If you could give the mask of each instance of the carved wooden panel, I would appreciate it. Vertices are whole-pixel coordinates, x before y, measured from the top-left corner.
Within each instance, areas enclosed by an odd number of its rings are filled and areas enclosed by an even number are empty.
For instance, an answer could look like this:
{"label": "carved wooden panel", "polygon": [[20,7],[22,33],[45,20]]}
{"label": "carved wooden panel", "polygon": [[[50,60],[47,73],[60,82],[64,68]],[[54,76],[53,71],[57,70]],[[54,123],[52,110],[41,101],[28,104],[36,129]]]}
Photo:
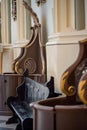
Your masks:
{"label": "carved wooden panel", "polygon": [[16,96],[16,87],[17,87],[21,84],[23,80],[23,76],[15,74],[3,74],[1,75],[0,76],[0,116],[2,114],[6,114],[4,115],[9,114],[10,114],[10,112],[6,104],[7,98],[10,96]]}
{"label": "carved wooden panel", "polygon": [[[32,9],[27,3],[23,1],[23,3],[25,7],[30,13],[32,17],[34,22],[34,26],[30,29],[32,29],[32,34],[30,39],[27,45],[22,48],[21,47],[21,52],[19,56],[14,60],[12,66],[15,73],[19,74],[23,74],[27,68],[29,71],[29,75],[33,75],[34,79],[35,77],[39,77],[39,78],[44,76],[45,78],[45,62],[43,50],[41,38],[41,26],[39,22],[39,20],[36,14]],[[41,76],[35,76],[37,75],[43,75]]]}

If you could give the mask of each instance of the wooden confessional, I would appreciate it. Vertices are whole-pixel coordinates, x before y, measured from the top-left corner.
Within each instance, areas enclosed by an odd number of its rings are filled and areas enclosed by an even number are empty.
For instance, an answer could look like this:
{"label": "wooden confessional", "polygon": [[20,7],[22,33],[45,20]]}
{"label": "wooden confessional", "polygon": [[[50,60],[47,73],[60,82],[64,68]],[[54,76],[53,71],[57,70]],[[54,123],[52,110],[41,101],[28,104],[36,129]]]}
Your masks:
{"label": "wooden confessional", "polygon": [[16,96],[16,87],[17,87],[22,83],[24,79],[23,78],[23,74],[27,68],[29,72],[29,77],[34,80],[39,81],[37,82],[44,83],[46,81],[45,66],[45,61],[43,52],[43,48],[41,40],[41,26],[39,22],[39,20],[36,14],[29,5],[25,2],[23,2],[23,4],[25,7],[30,13],[33,19],[34,23],[33,27],[31,27],[31,37],[29,41],[25,46],[21,48],[21,52],[19,56],[14,60],[12,64],[12,68],[14,72],[15,73],[8,73],[0,74],[0,114],[9,114],[9,109],[6,104],[6,101],[9,96]]}

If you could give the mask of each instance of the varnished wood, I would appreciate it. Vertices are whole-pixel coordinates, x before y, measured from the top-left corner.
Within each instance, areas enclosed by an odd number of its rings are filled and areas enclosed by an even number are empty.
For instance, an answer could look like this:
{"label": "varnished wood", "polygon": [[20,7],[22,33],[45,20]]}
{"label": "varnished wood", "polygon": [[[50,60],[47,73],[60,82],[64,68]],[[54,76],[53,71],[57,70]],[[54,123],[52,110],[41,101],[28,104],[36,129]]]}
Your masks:
{"label": "varnished wood", "polygon": [[30,70],[29,71],[29,74],[33,76],[34,79],[34,75],[44,75],[39,77],[43,77],[44,76],[45,78],[45,61],[44,57],[42,44],[41,37],[41,26],[39,22],[39,20],[37,16],[37,15],[27,3],[23,1],[23,4],[25,7],[30,13],[32,17],[34,22],[34,26],[32,28],[32,34],[30,39],[27,45],[26,45],[22,48],[21,48],[22,50],[18,58],[13,61],[13,67],[14,73],[21,74],[23,74],[26,69]]}
{"label": "varnished wood", "polygon": [[0,115],[7,115],[11,114],[11,112],[7,105],[6,104],[7,98],[12,95],[12,96],[16,96],[16,87],[20,84],[21,84],[23,80],[23,76],[22,75],[12,74],[3,74],[1,75],[0,76]]}
{"label": "varnished wood", "polygon": [[45,70],[45,62],[44,57],[42,44],[41,37],[41,26],[38,19],[37,15],[32,9],[26,2],[23,2],[23,4],[25,7],[30,13],[32,17],[34,22],[34,26],[32,27],[31,28],[31,36],[29,42],[25,46],[21,48],[21,52],[19,56],[15,59],[14,60],[12,64],[12,68],[14,72],[14,74],[10,73],[6,74],[1,74],[0,77],[0,107],[0,111],[1,115],[3,112],[4,114],[9,113],[9,110],[6,104],[6,101],[9,96],[16,96],[16,88],[19,84],[19,78],[22,82],[22,76],[26,69],[28,69],[29,73],[29,77],[32,79],[41,83],[45,83],[46,79]]}
{"label": "varnished wood", "polygon": [[79,48],[80,48],[78,57],[76,61],[63,73],[61,80],[61,88],[64,93],[68,96],[76,96],[77,98],[78,94],[78,90],[79,91],[79,95],[81,99],[82,102],[83,98],[85,98],[85,101],[87,96],[85,95],[86,91],[85,92],[86,88],[86,84],[83,84],[82,87],[85,87],[84,90],[83,94],[82,91],[80,87],[81,87],[81,84],[79,86],[79,82],[81,83],[82,79],[81,81],[81,79],[84,74],[85,72],[86,74],[87,62],[86,64],[87,60],[87,39],[85,39],[79,42]]}
{"label": "varnished wood", "polygon": [[2,52],[0,52],[0,73],[2,73]]}

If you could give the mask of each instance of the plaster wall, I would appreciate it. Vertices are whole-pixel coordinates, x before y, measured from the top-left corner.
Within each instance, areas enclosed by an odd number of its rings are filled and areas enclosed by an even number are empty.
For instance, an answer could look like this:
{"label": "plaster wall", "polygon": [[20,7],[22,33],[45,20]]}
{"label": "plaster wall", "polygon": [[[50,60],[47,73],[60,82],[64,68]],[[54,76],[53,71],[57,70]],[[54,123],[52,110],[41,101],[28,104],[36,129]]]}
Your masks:
{"label": "plaster wall", "polygon": [[50,76],[53,76],[55,81],[55,91],[57,92],[61,92],[60,84],[60,80],[63,73],[69,66],[70,68],[70,65],[74,63],[77,58],[79,51],[79,45],[77,44],[72,45],[74,44],[67,44],[69,45],[65,44],[65,45],[63,44],[59,45],[61,44],[57,44],[53,45],[50,45],[46,47],[47,53],[47,76],[49,80]]}
{"label": "plaster wall", "polygon": [[41,26],[41,30],[43,30],[42,33],[42,40],[43,44],[47,44],[46,43],[48,40],[48,36],[52,34],[54,30],[54,22],[53,24],[54,20],[54,15],[53,14],[54,8],[53,10],[54,4],[54,0],[47,0],[47,2],[43,4],[42,2],[41,5],[38,7],[36,3],[34,2],[36,1],[31,1],[31,4],[32,8],[36,13],[39,19]]}

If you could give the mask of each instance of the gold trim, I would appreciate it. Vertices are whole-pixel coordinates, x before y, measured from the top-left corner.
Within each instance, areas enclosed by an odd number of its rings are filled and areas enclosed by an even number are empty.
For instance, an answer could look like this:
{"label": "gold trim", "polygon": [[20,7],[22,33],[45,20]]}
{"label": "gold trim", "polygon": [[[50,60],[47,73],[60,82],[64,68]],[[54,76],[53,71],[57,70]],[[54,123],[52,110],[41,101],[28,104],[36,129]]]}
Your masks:
{"label": "gold trim", "polygon": [[76,92],[76,88],[75,87],[71,85],[72,86],[69,86],[67,80],[69,76],[69,71],[66,71],[63,75],[61,81],[61,88],[62,92],[66,94],[67,96],[71,96],[75,94]]}
{"label": "gold trim", "polygon": [[87,104],[87,81],[85,80],[81,80],[78,87],[78,94],[80,98],[83,103]]}

